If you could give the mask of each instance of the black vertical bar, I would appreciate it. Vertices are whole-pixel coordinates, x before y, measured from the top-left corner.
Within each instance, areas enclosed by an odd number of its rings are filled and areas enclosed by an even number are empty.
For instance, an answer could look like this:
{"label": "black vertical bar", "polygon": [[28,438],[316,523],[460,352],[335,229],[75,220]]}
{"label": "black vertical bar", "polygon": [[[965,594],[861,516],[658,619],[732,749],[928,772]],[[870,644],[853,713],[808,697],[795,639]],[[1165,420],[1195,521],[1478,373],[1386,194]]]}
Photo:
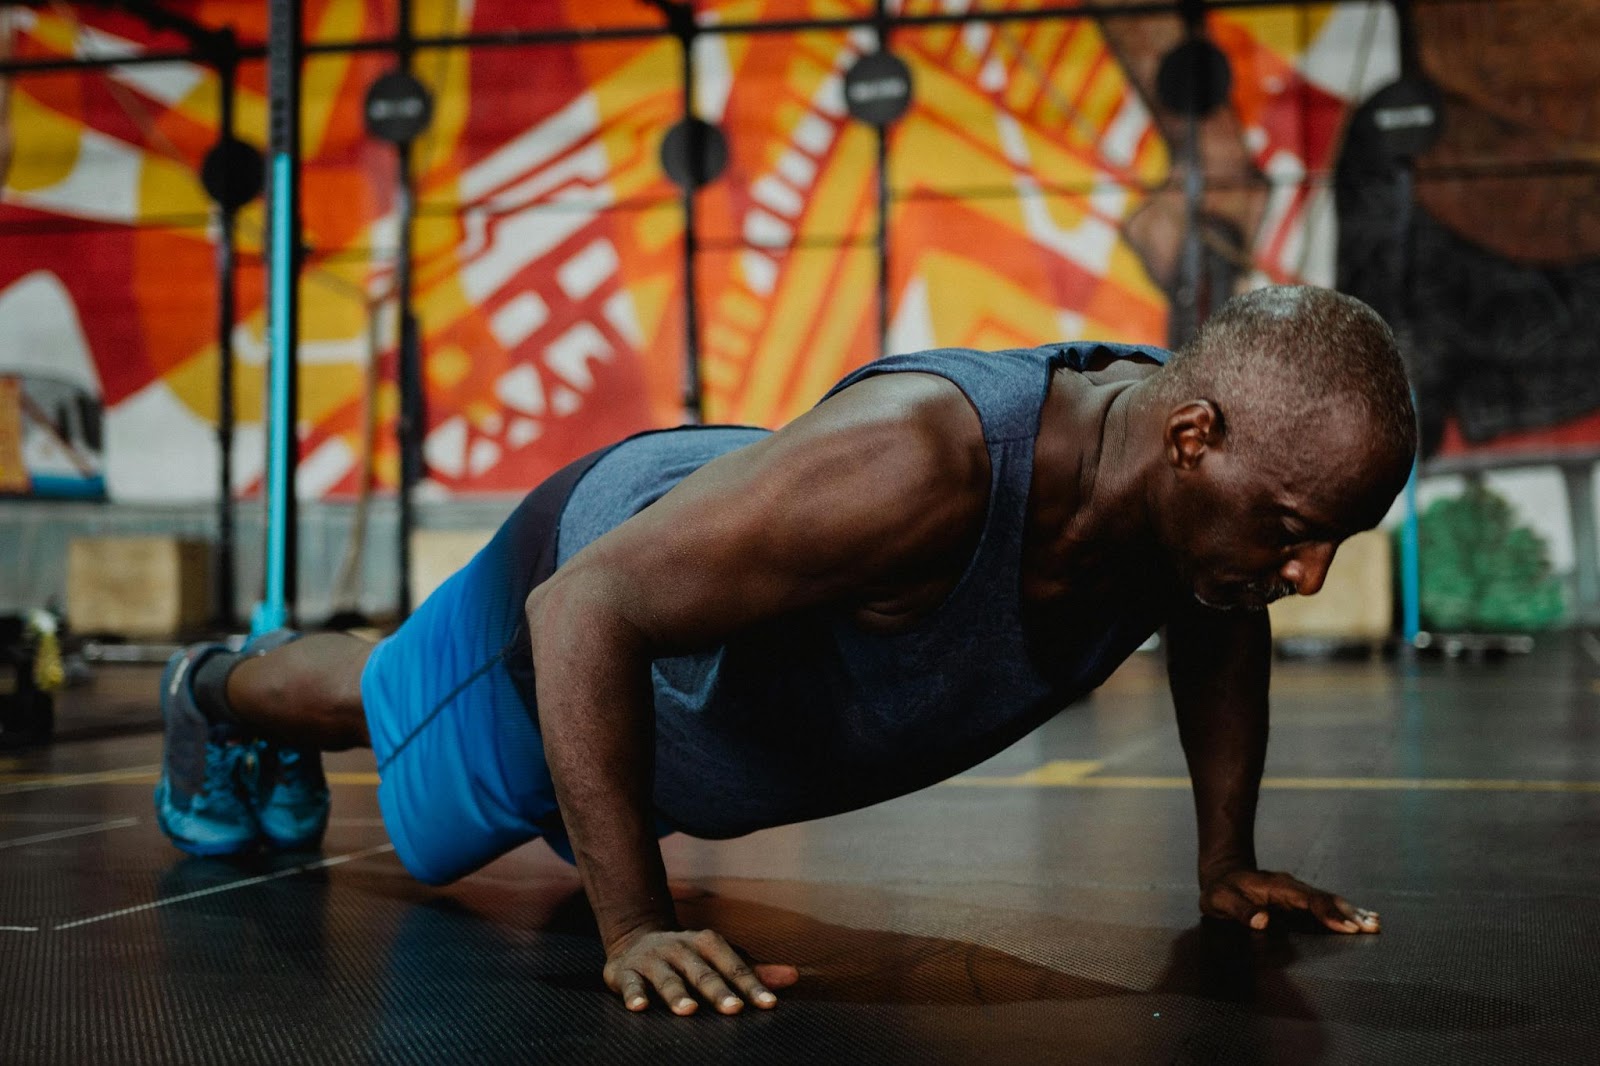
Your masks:
{"label": "black vertical bar", "polygon": [[[272,328],[286,344],[285,371],[289,379],[284,404],[279,413],[286,442],[283,454],[269,457],[269,492],[271,465],[282,462],[282,538],[278,561],[284,617],[279,624],[293,624],[297,597],[298,511],[296,479],[299,452],[298,435],[298,332],[302,229],[300,198],[300,118],[301,70],[304,46],[301,34],[301,0],[270,0],[267,56],[271,158],[269,179],[274,235],[270,242],[275,262],[288,264],[287,279],[281,276],[272,282]],[[269,566],[273,561],[269,520]]]}
{"label": "black vertical bar", "polygon": [[[401,461],[400,483],[398,487],[398,614],[403,620],[413,608],[411,576],[412,561],[411,534],[415,523],[413,490],[423,471],[422,441],[424,418],[418,328],[414,311],[413,244],[415,205],[412,144],[409,140],[397,144],[398,251],[396,269],[396,290],[399,314],[398,372],[400,389],[400,410],[397,432]],[[414,52],[411,0],[398,0],[397,12],[396,59],[401,70],[410,71]]]}
{"label": "black vertical bar", "polygon": [[889,354],[890,280],[889,223],[890,199],[888,173],[888,151],[889,125],[879,125],[876,132],[877,164],[877,210],[878,216],[875,243],[878,262],[877,279],[877,317],[878,353],[880,357]]}
{"label": "black vertical bar", "polygon": [[681,43],[682,63],[682,114],[686,126],[689,181],[684,185],[681,194],[684,227],[683,250],[685,333],[685,357],[683,403],[685,423],[700,423],[705,419],[701,371],[697,281],[697,263],[698,247],[696,213],[696,194],[706,176],[705,167],[706,144],[701,128],[695,121],[695,72],[694,49],[696,25],[692,8],[688,3],[675,4],[671,24]]}
{"label": "black vertical bar", "polygon": [[1199,145],[1199,117],[1191,113],[1185,117],[1184,152],[1186,165],[1184,188],[1184,231],[1173,310],[1174,326],[1169,328],[1175,346],[1181,346],[1193,338],[1200,325],[1200,288],[1203,265],[1203,244],[1201,232],[1201,207],[1204,191]]}
{"label": "black vertical bar", "polygon": [[[233,336],[236,319],[236,241],[237,211],[228,195],[220,203],[219,230],[217,247],[219,395],[217,431],[219,462],[217,557],[214,578],[214,618],[219,628],[230,629],[234,627],[236,586],[235,565],[236,530],[233,491],[233,448],[235,425]],[[236,39],[231,29],[223,31],[217,68],[219,80],[219,145],[231,145],[235,138],[235,108],[238,60]],[[232,190],[239,177],[231,172],[233,153],[227,150],[221,157],[224,163],[223,190]]]}
{"label": "black vertical bar", "polygon": [[[1414,158],[1406,157],[1395,162],[1395,214],[1392,241],[1395,257],[1393,277],[1399,290],[1394,306],[1398,309],[1399,322],[1390,323],[1400,339],[1402,351],[1409,354],[1411,325],[1414,318],[1413,294],[1414,288]],[[1413,13],[1410,0],[1393,0],[1398,26],[1401,72],[1403,77],[1417,75],[1418,56]]]}
{"label": "black vertical bar", "polygon": [[[889,220],[890,202],[888,164],[889,123],[876,124],[876,197],[877,227],[875,235],[875,247],[877,258],[877,323],[878,353],[880,357],[889,355],[888,340],[890,305]],[[890,29],[885,0],[876,0],[874,15],[878,50],[888,54],[890,46]]]}
{"label": "black vertical bar", "polygon": [[[1204,179],[1201,151],[1201,119],[1196,107],[1191,106],[1184,117],[1184,139],[1182,155],[1185,166],[1184,197],[1184,229],[1168,337],[1174,348],[1187,343],[1197,332],[1201,323],[1200,290],[1204,265],[1203,243],[1201,231]],[[1182,7],[1186,43],[1193,44],[1204,39],[1204,0],[1184,0]],[[1191,70],[1193,99],[1197,102],[1205,97],[1207,91],[1205,66],[1197,60]]]}
{"label": "black vertical bar", "polygon": [[1391,0],[1397,17],[1399,54],[1402,77],[1411,77],[1420,73],[1420,55],[1411,0]]}
{"label": "black vertical bar", "polygon": [[1399,337],[1402,351],[1409,354],[1410,329],[1414,316],[1414,237],[1413,233],[1414,201],[1414,163],[1407,158],[1396,165],[1395,176],[1395,228],[1392,241],[1396,258],[1393,276],[1400,291],[1394,305],[1398,310],[1398,321],[1391,324]]}

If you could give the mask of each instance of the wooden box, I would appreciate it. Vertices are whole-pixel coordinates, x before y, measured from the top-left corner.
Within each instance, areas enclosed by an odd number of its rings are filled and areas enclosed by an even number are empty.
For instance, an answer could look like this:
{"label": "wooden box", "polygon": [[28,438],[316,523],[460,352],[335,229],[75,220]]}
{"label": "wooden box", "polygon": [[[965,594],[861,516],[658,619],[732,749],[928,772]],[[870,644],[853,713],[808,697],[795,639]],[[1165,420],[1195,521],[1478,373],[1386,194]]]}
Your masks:
{"label": "wooden box", "polygon": [[492,529],[470,530],[416,529],[410,534],[412,603],[418,606],[440,585],[473,558],[475,554],[491,540],[497,530]]}
{"label": "wooden box", "polygon": [[1350,537],[1339,549],[1321,591],[1310,597],[1290,596],[1270,606],[1273,638],[1377,642],[1388,639],[1393,627],[1392,543],[1387,530],[1373,530]]}
{"label": "wooden box", "polygon": [[210,543],[164,535],[134,536],[75,537],[69,541],[67,573],[67,615],[69,624],[79,634],[105,634],[137,639],[178,637],[204,627],[211,614]]}

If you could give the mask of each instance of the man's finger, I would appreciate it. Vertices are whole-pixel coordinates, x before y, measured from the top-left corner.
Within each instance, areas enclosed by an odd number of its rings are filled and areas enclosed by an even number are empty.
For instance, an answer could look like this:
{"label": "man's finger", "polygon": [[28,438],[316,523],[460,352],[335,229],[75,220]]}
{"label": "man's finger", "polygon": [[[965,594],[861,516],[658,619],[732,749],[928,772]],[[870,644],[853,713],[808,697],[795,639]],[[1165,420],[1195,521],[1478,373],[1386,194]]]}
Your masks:
{"label": "man's finger", "polygon": [[1342,897],[1333,896],[1335,904],[1345,916],[1358,925],[1363,932],[1378,932],[1380,928],[1380,919],[1378,913],[1364,908],[1354,906]]}
{"label": "man's finger", "polygon": [[1356,907],[1340,896],[1314,889],[1309,889],[1312,913],[1329,928],[1342,933],[1375,933],[1381,930],[1378,913],[1362,908]]}
{"label": "man's finger", "polygon": [[1335,906],[1344,917],[1357,925],[1358,931],[1367,932],[1373,932],[1377,930],[1377,913],[1355,906],[1341,896],[1333,895],[1331,897]]}
{"label": "man's finger", "polygon": [[1299,910],[1312,910],[1314,898],[1319,894],[1310,887],[1288,876],[1272,880],[1266,887],[1266,902],[1285,908]]}
{"label": "man's finger", "polygon": [[691,950],[686,950],[673,957],[673,963],[704,1000],[722,1014],[736,1014],[743,1009],[744,1001],[736,995],[722,977],[698,954]]}
{"label": "man's finger", "polygon": [[665,959],[655,958],[645,967],[645,974],[657,993],[673,1013],[680,1015],[693,1014],[697,1009],[698,1005],[695,999],[689,995],[685,986],[677,971]]}
{"label": "man's finger", "polygon": [[720,936],[711,934],[696,945],[701,954],[730,982],[738,989],[746,1001],[763,1008],[770,1008],[776,1004],[776,997],[761,981],[739,953]]}
{"label": "man's finger", "polygon": [[635,971],[623,971],[618,979],[617,990],[620,994],[626,1008],[631,1011],[642,1011],[648,1008],[648,999],[644,979]]}
{"label": "man's finger", "polygon": [[1378,933],[1381,929],[1380,917],[1377,912],[1354,906],[1340,898],[1335,897],[1341,905],[1347,908],[1347,912],[1360,927],[1362,932],[1371,933]]}
{"label": "man's finger", "polygon": [[1310,897],[1310,909],[1313,915],[1329,929],[1341,933],[1360,933],[1361,926],[1355,919],[1346,914],[1344,909],[1339,906],[1340,900],[1328,893],[1316,893]]}
{"label": "man's finger", "polygon": [[757,964],[753,967],[757,978],[769,989],[780,989],[792,986],[799,980],[799,972],[797,968],[791,965],[781,964]]}
{"label": "man's finger", "polygon": [[1206,895],[1205,907],[1213,916],[1234,920],[1258,930],[1265,928],[1267,921],[1266,911],[1258,906],[1243,893],[1232,885],[1224,883],[1216,886]]}

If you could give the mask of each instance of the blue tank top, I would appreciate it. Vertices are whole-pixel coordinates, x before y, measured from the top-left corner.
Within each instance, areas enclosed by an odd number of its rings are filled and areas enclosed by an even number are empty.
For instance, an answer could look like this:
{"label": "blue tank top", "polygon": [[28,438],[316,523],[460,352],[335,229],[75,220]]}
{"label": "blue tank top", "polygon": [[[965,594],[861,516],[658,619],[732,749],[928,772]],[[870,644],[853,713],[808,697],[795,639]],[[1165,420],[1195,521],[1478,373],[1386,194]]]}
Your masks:
{"label": "blue tank top", "polygon": [[[1104,680],[1163,621],[1158,604],[1129,602],[1089,631],[1096,636],[1079,647],[1052,648],[1047,663],[1031,653],[1021,614],[1020,577],[1035,441],[1051,375],[1060,366],[1082,371],[1099,359],[1141,357],[1165,364],[1169,354],[1161,349],[1082,343],[995,352],[945,349],[891,356],[866,365],[843,379],[828,395],[878,373],[936,373],[960,387],[980,416],[990,460],[991,488],[981,538],[962,576],[944,601],[909,630],[884,635],[858,629],[848,608],[817,609],[771,620],[708,652],[657,660],[653,665],[656,720],[655,805],[665,821],[696,836],[719,838],[855,809],[933,784],[995,755]],[[761,438],[765,430],[725,427],[688,427],[636,436],[605,455],[575,487],[559,522],[558,564],[662,495],[708,460]]]}

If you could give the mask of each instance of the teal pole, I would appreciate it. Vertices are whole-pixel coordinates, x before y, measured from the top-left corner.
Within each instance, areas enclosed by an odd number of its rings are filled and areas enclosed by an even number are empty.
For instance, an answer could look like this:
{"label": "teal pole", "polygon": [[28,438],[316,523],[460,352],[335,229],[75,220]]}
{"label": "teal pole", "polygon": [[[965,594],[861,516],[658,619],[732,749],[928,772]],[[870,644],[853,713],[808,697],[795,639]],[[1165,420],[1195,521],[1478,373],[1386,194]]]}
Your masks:
{"label": "teal pole", "polygon": [[1402,628],[1405,642],[1414,648],[1420,629],[1420,525],[1417,500],[1418,466],[1414,463],[1405,488],[1405,517],[1401,535]]}
{"label": "teal pole", "polygon": [[288,186],[293,163],[286,152],[272,157],[271,247],[269,316],[268,441],[266,492],[267,533],[264,600],[257,607],[252,620],[252,635],[259,635],[288,624],[287,591],[288,471],[291,460],[290,449],[291,393],[293,389],[291,339],[286,325],[291,319],[288,293],[293,284],[292,257],[278,251],[290,247],[290,213],[279,192]]}
{"label": "teal pole", "polygon": [[299,247],[299,84],[302,49],[300,0],[270,0],[267,58],[269,109],[269,240],[268,303],[269,307],[268,434],[266,493],[267,525],[264,596],[252,616],[252,634],[256,636],[293,623],[295,593],[297,508],[295,474],[298,459],[297,362]]}

